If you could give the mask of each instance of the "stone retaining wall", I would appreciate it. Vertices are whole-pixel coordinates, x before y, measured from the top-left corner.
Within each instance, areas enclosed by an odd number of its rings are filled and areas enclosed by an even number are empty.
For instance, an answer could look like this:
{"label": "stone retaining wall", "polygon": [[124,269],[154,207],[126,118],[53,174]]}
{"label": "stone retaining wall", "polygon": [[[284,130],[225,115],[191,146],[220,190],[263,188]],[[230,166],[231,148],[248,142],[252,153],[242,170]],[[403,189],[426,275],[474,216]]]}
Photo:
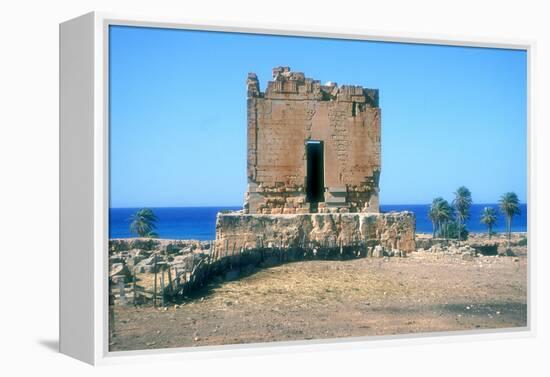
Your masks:
{"label": "stone retaining wall", "polygon": [[218,258],[239,253],[245,250],[276,247],[282,248],[343,247],[361,244],[366,248],[381,245],[385,250],[409,253],[415,250],[415,215],[411,212],[330,214],[256,215],[234,212],[232,213],[219,213],[217,217],[216,230],[216,241],[214,247],[214,258]]}

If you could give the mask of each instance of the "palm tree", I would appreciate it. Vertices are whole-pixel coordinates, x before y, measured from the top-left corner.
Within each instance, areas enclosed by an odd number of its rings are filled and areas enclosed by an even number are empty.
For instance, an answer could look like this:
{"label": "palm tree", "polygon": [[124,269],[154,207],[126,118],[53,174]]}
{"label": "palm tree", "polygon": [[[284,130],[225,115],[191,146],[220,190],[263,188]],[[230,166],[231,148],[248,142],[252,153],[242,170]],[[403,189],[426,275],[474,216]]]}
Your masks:
{"label": "palm tree", "polygon": [[443,201],[443,198],[439,197],[433,200],[429,210],[428,215],[429,218],[432,223],[433,232],[432,234],[432,238],[436,238],[436,233],[438,229],[438,214],[437,216],[438,211],[439,201]]}
{"label": "palm tree", "polygon": [[500,210],[504,215],[506,219],[506,226],[508,243],[509,245],[511,234],[511,225],[513,216],[518,215],[521,213],[519,206],[519,200],[517,196],[514,192],[507,192],[501,196],[499,202]]}
{"label": "palm tree", "polygon": [[492,233],[492,229],[497,220],[497,212],[494,208],[490,207],[484,207],[484,208],[481,214],[480,222],[484,224],[488,227],[488,235],[489,239],[491,239]]}
{"label": "palm tree", "polygon": [[156,222],[158,219],[151,209],[144,208],[139,210],[130,217],[130,232],[137,235],[138,237],[142,237],[157,238],[158,234],[153,231],[156,227]]}
{"label": "palm tree", "polygon": [[464,186],[460,186],[454,194],[455,198],[452,203],[455,210],[456,218],[457,222],[458,236],[459,243],[461,239],[461,225],[467,221],[470,217],[470,208],[472,204],[472,199],[470,190]]}
{"label": "palm tree", "polygon": [[439,215],[438,215],[443,228],[443,234],[445,241],[447,240],[448,232],[448,223],[453,220],[453,213],[451,205],[445,200],[443,200],[440,204]]}
{"label": "palm tree", "polygon": [[452,218],[452,209],[448,202],[444,198],[438,197],[433,200],[429,215],[431,219],[433,218],[437,224],[439,235],[446,239],[446,230],[447,224]]}

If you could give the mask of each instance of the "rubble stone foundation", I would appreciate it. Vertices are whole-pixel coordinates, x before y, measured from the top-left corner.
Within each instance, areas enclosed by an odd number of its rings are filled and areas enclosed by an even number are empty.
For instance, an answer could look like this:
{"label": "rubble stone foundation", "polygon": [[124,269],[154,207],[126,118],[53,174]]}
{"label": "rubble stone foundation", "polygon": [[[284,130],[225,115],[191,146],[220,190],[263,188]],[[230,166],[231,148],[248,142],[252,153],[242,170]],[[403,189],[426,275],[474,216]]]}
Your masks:
{"label": "rubble stone foundation", "polygon": [[220,258],[247,250],[276,247],[285,249],[296,248],[321,247],[341,247],[362,245],[366,248],[381,245],[388,253],[397,252],[409,253],[415,250],[415,215],[409,212],[373,213],[333,213],[278,215],[243,214],[241,211],[231,213],[219,213],[217,217],[215,250],[214,251],[215,258]]}

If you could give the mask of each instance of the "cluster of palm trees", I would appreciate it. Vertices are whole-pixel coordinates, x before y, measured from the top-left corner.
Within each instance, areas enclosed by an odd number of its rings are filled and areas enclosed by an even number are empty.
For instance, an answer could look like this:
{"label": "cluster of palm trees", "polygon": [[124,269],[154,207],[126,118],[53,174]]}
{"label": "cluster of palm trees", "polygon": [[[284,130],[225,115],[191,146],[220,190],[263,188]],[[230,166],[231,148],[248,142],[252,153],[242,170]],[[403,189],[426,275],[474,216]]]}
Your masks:
{"label": "cluster of palm trees", "polygon": [[470,210],[472,203],[472,199],[470,190],[464,186],[460,186],[454,194],[455,196],[451,205],[448,201],[441,197],[435,198],[432,203],[428,214],[433,226],[433,237],[439,236],[446,239],[448,238],[451,224],[456,223],[456,228],[457,238],[460,240],[465,228],[465,223],[470,217]]}
{"label": "cluster of palm trees", "polygon": [[[428,215],[433,225],[433,238],[438,236],[447,239],[450,235],[451,224],[456,226],[456,236],[460,242],[462,234],[467,234],[466,223],[470,218],[470,211],[472,204],[472,198],[470,190],[462,185],[454,193],[454,198],[451,204],[446,200],[441,197],[435,198],[432,203]],[[519,200],[516,194],[511,191],[502,195],[499,201],[499,208],[501,213],[505,216],[506,222],[506,231],[509,240],[511,233],[511,226],[513,217],[520,214]],[[481,213],[480,222],[486,225],[488,229],[489,239],[493,232],[492,230],[498,219],[498,214],[496,209],[492,207],[485,207]]]}
{"label": "cluster of palm trees", "polygon": [[158,234],[154,230],[156,227],[156,222],[159,220],[152,210],[147,208],[143,208],[135,212],[130,218],[130,232],[140,237],[154,238],[158,238]]}
{"label": "cluster of palm trees", "polygon": [[[519,200],[516,194],[512,192],[507,192],[500,197],[499,204],[500,212],[504,215],[506,223],[506,231],[508,240],[510,240],[511,232],[511,226],[513,217],[521,213],[519,204]],[[498,214],[496,209],[491,207],[484,207],[484,208],[481,214],[481,222],[487,226],[490,239],[493,232],[492,229],[498,218]]]}

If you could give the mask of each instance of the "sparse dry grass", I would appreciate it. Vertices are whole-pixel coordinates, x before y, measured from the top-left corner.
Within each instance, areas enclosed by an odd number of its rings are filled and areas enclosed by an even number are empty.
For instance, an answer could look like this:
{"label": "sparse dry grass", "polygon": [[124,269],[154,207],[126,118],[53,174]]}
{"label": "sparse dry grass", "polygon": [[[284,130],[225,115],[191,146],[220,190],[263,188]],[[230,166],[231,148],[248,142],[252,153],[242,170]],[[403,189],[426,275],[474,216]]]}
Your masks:
{"label": "sparse dry grass", "polygon": [[[292,263],[258,271],[251,275],[235,281],[211,284],[182,306],[159,309],[148,307],[117,307],[115,314],[115,335],[112,339],[111,350],[119,350],[309,339],[487,328],[526,326],[526,258],[500,258],[482,257],[470,262],[463,261],[457,256],[416,253],[410,258],[362,259],[347,261],[309,261]],[[142,274],[140,284],[152,284],[152,274]]]}

